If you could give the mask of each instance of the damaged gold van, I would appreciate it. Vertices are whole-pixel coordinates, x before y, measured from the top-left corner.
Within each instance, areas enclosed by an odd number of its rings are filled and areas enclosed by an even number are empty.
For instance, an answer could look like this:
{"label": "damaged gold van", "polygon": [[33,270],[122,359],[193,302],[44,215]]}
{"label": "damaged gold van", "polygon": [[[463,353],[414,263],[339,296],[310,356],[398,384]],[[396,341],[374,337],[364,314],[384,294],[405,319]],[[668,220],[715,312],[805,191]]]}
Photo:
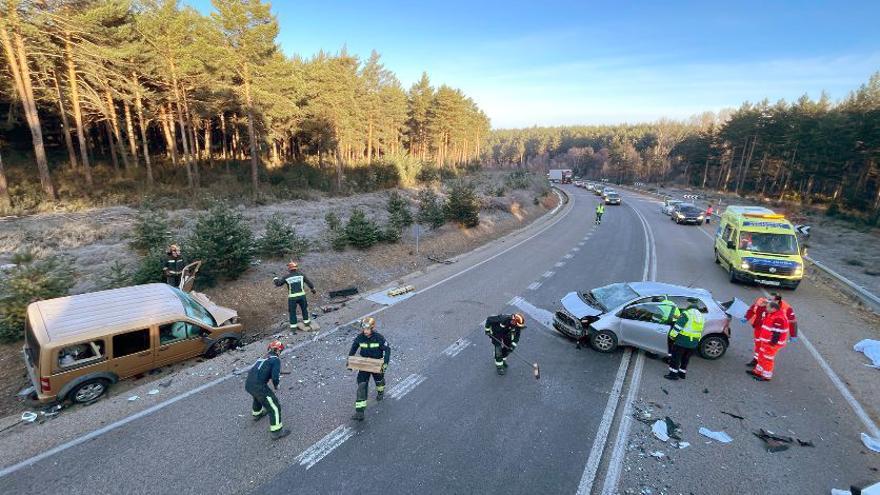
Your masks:
{"label": "damaged gold van", "polygon": [[83,294],[35,302],[28,306],[23,350],[25,363],[39,401],[68,400],[77,403],[86,403],[95,400],[117,381],[200,355],[211,357],[236,346],[241,338],[243,329],[236,311],[216,305],[203,294],[184,291],[166,284],[154,283]]}

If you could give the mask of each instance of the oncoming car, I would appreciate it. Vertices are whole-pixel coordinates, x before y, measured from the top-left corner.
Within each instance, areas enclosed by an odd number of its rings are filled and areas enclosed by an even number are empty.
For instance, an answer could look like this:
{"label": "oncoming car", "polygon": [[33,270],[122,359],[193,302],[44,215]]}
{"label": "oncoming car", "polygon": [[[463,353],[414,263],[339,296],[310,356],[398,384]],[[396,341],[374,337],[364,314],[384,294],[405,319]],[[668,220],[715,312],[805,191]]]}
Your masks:
{"label": "oncoming car", "polygon": [[610,192],[605,195],[604,200],[605,205],[621,205],[621,198],[619,194],[615,192]]}
{"label": "oncoming car", "polygon": [[698,225],[703,224],[705,216],[705,211],[700,209],[691,203],[681,203],[676,205],[671,215],[671,220],[678,224],[686,224],[688,223]]}
{"label": "oncoming car", "polygon": [[561,299],[563,309],[555,313],[553,327],[562,334],[575,339],[587,339],[595,350],[605,353],[612,352],[622,345],[632,346],[646,351],[665,355],[667,351],[667,335],[670,329],[670,324],[659,322],[662,316],[659,303],[666,297],[683,310],[688,308],[688,298],[698,299],[699,311],[705,314],[705,325],[698,351],[703,358],[713,360],[722,357],[728,348],[730,336],[730,317],[707,290],[655,282],[631,282],[611,284],[582,293],[572,292]]}

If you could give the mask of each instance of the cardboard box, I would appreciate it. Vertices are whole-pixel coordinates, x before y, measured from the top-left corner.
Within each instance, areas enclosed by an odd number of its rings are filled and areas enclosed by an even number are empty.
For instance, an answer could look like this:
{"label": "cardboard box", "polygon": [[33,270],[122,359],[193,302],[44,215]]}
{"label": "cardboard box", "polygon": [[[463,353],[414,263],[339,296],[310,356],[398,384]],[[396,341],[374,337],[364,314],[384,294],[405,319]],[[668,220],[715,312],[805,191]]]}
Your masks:
{"label": "cardboard box", "polygon": [[366,371],[372,373],[381,373],[384,362],[383,359],[368,358],[359,356],[349,356],[347,362],[347,368],[355,370]]}

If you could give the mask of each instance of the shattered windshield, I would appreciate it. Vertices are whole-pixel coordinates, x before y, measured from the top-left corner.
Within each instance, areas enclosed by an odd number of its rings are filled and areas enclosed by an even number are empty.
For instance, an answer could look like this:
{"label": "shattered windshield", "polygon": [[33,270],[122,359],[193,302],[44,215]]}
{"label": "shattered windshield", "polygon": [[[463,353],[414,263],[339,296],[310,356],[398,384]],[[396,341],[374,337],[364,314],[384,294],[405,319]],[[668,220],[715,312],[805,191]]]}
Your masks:
{"label": "shattered windshield", "polygon": [[607,311],[611,309],[635,299],[638,295],[628,284],[622,283],[617,283],[594,289],[590,293],[595,300],[601,305],[603,309]]}
{"label": "shattered windshield", "polygon": [[187,316],[202,322],[212,327],[216,326],[216,323],[210,313],[200,304],[194,300],[187,294],[177,288],[173,288],[174,291],[183,304]]}
{"label": "shattered windshield", "polygon": [[759,253],[790,255],[798,254],[798,249],[795,236],[791,234],[761,233],[744,231],[740,233],[739,245],[739,249]]}

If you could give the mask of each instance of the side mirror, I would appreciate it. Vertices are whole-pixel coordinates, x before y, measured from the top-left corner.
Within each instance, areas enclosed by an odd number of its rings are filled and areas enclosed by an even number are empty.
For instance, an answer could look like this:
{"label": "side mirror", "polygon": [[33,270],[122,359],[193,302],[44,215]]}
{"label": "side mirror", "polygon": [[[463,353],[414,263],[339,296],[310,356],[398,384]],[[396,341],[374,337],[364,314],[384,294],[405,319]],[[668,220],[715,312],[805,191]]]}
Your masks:
{"label": "side mirror", "polygon": [[730,240],[728,240],[727,243],[727,248],[730,249],[736,249],[736,245],[734,241]]}

